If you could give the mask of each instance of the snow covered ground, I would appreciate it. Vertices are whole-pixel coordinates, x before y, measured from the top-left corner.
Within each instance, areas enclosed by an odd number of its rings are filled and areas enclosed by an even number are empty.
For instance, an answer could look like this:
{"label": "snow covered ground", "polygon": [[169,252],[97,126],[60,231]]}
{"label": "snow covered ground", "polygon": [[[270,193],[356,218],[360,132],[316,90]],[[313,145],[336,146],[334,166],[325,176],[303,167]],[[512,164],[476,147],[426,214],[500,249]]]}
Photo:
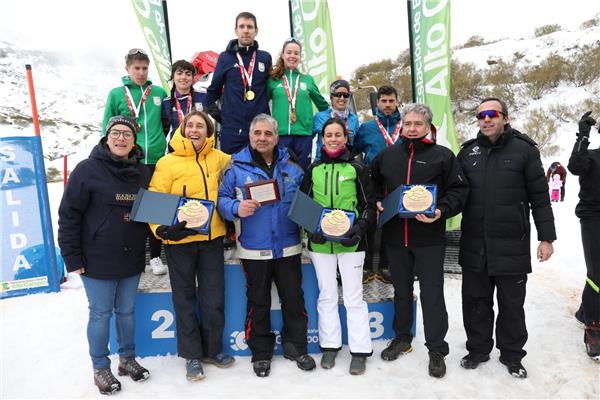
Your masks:
{"label": "snow covered ground", "polygon": [[[450,353],[446,360],[448,371],[443,379],[430,378],[427,372],[428,355],[424,343],[421,314],[419,309],[417,335],[413,343],[414,351],[394,362],[383,362],[379,355],[386,341],[374,341],[375,353],[368,361],[366,375],[352,377],[348,372],[350,357],[346,348],[341,352],[334,370],[299,371],[295,364],[280,357],[274,357],[271,376],[267,378],[257,378],[252,371],[249,357],[238,357],[232,369],[221,370],[209,365],[205,367],[206,379],[195,383],[186,382],[183,360],[175,356],[146,357],[140,362],[151,371],[151,379],[142,383],[136,383],[127,378],[122,379],[123,389],[118,397],[127,398],[560,398],[600,399],[600,365],[588,359],[583,346],[583,329],[572,317],[578,306],[585,276],[585,268],[580,240],[579,223],[573,211],[577,201],[578,184],[574,176],[569,176],[565,203],[553,203],[559,240],[555,243],[555,255],[546,263],[533,262],[534,271],[529,277],[526,310],[529,339],[526,348],[528,355],[523,362],[529,373],[529,379],[519,380],[509,376],[504,366],[499,363],[497,350],[493,351],[491,360],[475,370],[465,370],[459,366],[460,358],[466,354],[460,296],[461,280],[453,276],[446,279],[445,287],[450,326],[447,339],[450,345]],[[85,294],[77,279],[71,279],[67,287],[57,294],[39,294],[0,301],[0,398],[101,398],[93,383],[85,333],[87,317],[87,303]],[[574,138],[573,129],[571,125],[559,139],[564,151],[557,159],[566,164]],[[49,189],[55,226],[56,211],[62,192],[62,184],[50,184]],[[594,132],[592,146],[597,148],[600,136]],[[552,160],[544,160],[546,169]],[[533,255],[537,243],[532,242]]]}

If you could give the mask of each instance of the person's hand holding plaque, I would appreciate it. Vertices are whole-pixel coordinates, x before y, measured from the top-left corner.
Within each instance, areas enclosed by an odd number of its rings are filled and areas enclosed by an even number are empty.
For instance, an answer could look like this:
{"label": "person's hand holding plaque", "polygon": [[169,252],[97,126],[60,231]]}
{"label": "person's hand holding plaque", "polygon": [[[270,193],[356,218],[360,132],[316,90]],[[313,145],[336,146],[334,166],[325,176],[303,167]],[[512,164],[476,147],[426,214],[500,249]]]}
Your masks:
{"label": "person's hand holding plaque", "polygon": [[437,210],[436,208],[435,213],[433,218],[427,216],[423,214],[416,214],[415,219],[421,222],[426,223],[432,223],[439,219],[441,216],[441,212],[438,208]]}
{"label": "person's hand holding plaque", "polygon": [[364,233],[364,229],[359,220],[344,234],[349,238],[343,239],[339,243],[346,247],[351,247],[357,245]]}
{"label": "person's hand holding plaque", "polygon": [[261,180],[253,183],[245,184],[247,198],[255,200],[261,205],[265,205],[272,204],[280,200],[278,185],[276,179],[271,179],[267,180]]}
{"label": "person's hand holding plaque", "polygon": [[255,212],[258,207],[260,207],[260,203],[256,200],[251,199],[248,199],[240,201],[238,209],[238,213],[237,213],[240,218],[243,218],[248,217],[254,215]]}

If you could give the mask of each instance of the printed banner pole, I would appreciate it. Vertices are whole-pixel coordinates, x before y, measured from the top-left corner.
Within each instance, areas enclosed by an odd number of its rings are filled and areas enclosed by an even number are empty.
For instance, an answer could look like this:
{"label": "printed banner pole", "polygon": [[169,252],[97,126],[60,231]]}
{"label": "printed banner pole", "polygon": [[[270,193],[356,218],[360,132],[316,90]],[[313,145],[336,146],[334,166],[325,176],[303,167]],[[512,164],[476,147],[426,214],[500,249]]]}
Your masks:
{"label": "printed banner pole", "polygon": [[32,68],[30,64],[26,64],[26,70],[29,90],[32,109],[32,114],[34,126],[35,135],[40,136],[41,134],[39,122],[39,117],[38,113],[34,86],[32,72]]}
{"label": "printed banner pole", "polygon": [[327,98],[329,97],[329,84],[335,80],[337,75],[336,70],[335,57],[329,11],[327,0],[291,0],[292,36],[298,39],[302,44],[302,58],[304,62],[301,68],[301,72],[306,73],[312,76],[321,93]]}
{"label": "printed banner pole", "polygon": [[166,34],[168,50],[169,54],[169,61],[171,65],[172,63],[172,50],[170,38],[169,20],[168,15],[167,0],[162,0],[162,5],[164,17]]}
{"label": "printed banner pole", "polygon": [[[412,84],[413,82],[413,100],[418,103],[423,103],[429,105],[433,112],[433,123],[437,129],[437,143],[450,148],[455,154],[459,151],[455,133],[450,95],[451,76],[450,72],[451,62],[450,17],[451,13],[450,0],[410,0],[408,6],[410,37]],[[459,229],[460,218],[452,218],[447,221],[447,230]]]}
{"label": "printed banner pole", "polygon": [[141,28],[152,55],[163,88],[169,93],[171,88],[168,82],[171,74],[171,54],[165,15],[163,7],[161,2],[144,0],[132,0],[132,4]]}

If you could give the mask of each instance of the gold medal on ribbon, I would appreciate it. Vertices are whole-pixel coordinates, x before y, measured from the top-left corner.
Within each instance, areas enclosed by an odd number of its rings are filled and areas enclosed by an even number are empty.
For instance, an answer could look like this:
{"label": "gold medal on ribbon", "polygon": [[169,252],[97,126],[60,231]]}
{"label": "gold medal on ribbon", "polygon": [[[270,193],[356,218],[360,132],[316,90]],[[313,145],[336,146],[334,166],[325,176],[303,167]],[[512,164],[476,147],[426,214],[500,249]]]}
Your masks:
{"label": "gold medal on ribbon", "polygon": [[295,110],[292,110],[290,114],[290,119],[292,123],[295,123],[297,120],[297,116]]}
{"label": "gold medal on ribbon", "polygon": [[251,90],[247,90],[245,94],[245,96],[246,100],[251,101],[255,98],[255,93]]}
{"label": "gold medal on ribbon", "polygon": [[209,212],[206,206],[197,200],[188,200],[185,204],[178,208],[178,222],[187,221],[186,226],[188,228],[195,228],[202,227],[207,221],[209,216]]}
{"label": "gold medal on ribbon", "polygon": [[415,185],[405,192],[402,201],[402,203],[405,209],[412,212],[419,212],[427,210],[430,208],[433,202],[433,196],[431,192],[421,185]]}
{"label": "gold medal on ribbon", "polygon": [[349,229],[351,224],[350,219],[344,211],[340,210],[333,210],[324,214],[320,224],[322,232],[330,236],[341,236],[346,233]]}

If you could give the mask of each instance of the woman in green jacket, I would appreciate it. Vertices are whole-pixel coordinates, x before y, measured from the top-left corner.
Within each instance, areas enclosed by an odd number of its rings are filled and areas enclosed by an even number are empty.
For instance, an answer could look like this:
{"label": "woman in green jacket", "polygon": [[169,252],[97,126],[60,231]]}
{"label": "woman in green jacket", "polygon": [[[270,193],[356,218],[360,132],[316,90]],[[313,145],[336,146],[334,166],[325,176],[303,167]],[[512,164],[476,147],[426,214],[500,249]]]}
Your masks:
{"label": "woman in green jacket", "polygon": [[301,61],[301,44],[297,39],[292,37],[285,41],[280,55],[271,73],[267,83],[268,96],[272,101],[272,116],[278,121],[279,144],[291,150],[296,156],[301,167],[305,170],[309,167],[312,150],[313,102],[319,111],[325,110],[330,106],[320,92],[312,77],[302,73],[297,68]]}
{"label": "woman in green jacket", "polygon": [[[342,347],[341,325],[338,310],[338,291],[336,273],[338,265],[343,287],[343,301],[347,313],[348,343],[352,357],[350,373],[357,376],[365,372],[366,366],[366,358],[372,354],[372,348],[367,304],[363,299],[362,270],[365,254],[366,241],[363,236],[369,224],[375,222],[375,205],[368,168],[354,159],[350,150],[345,147],[349,137],[344,122],[337,118],[331,118],[325,122],[322,132],[323,142],[320,160],[312,164],[304,177],[301,190],[325,208],[352,211],[355,216],[354,222],[339,242],[327,240],[320,231],[309,235],[309,253],[314,266],[319,286],[318,312],[319,341],[323,354],[320,365],[326,369],[334,367],[336,354]],[[321,227],[325,225],[327,217],[322,220]]]}

